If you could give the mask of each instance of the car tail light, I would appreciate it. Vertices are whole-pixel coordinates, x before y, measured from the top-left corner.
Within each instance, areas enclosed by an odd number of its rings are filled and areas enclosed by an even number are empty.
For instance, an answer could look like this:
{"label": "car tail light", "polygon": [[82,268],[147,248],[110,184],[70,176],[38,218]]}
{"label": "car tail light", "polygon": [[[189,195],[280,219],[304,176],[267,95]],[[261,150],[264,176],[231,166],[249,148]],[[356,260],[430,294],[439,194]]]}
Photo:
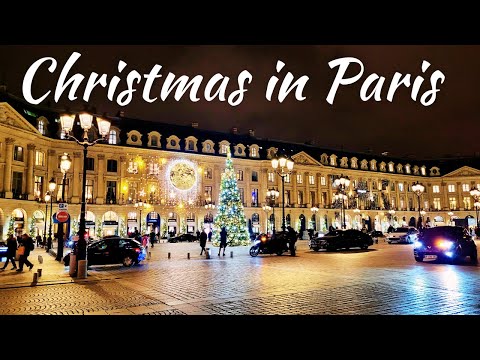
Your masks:
{"label": "car tail light", "polygon": [[141,249],[137,248],[135,250],[137,253],[141,253]]}

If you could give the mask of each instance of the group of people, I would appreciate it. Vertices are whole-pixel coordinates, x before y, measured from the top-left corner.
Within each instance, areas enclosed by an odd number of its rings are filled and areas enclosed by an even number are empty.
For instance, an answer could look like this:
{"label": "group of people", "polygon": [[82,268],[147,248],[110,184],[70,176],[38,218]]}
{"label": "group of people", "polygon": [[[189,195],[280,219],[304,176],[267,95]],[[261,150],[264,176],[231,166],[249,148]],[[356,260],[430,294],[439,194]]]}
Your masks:
{"label": "group of people", "polygon": [[[28,266],[30,271],[34,266],[28,259],[29,254],[30,256],[30,252],[34,250],[35,246],[33,239],[27,234],[24,234],[17,239],[10,233],[7,239],[7,253],[6,260],[4,266],[0,270],[5,270],[11,261],[13,267],[10,269],[19,272],[23,271],[24,265]],[[19,257],[19,267],[16,266],[15,258],[18,251]]]}
{"label": "group of people", "polygon": [[[204,228],[202,231],[203,232],[197,231],[197,237],[199,240],[201,248],[201,252],[200,255],[207,251],[205,249],[207,241],[211,241],[212,235],[212,231],[211,231],[207,234]],[[222,227],[220,234],[220,245],[218,255],[219,257],[221,253],[222,248],[223,250],[223,256],[225,256],[225,252],[227,244],[227,235],[228,235],[225,227]]]}

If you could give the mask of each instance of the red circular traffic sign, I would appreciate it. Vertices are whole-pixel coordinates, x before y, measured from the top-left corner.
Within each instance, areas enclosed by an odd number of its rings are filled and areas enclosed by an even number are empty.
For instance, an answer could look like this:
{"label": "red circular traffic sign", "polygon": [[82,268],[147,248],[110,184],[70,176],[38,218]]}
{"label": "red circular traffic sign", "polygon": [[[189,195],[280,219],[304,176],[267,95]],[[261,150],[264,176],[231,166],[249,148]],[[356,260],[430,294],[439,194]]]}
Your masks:
{"label": "red circular traffic sign", "polygon": [[56,215],[57,221],[62,223],[67,221],[69,219],[69,215],[68,212],[64,211],[58,211]]}

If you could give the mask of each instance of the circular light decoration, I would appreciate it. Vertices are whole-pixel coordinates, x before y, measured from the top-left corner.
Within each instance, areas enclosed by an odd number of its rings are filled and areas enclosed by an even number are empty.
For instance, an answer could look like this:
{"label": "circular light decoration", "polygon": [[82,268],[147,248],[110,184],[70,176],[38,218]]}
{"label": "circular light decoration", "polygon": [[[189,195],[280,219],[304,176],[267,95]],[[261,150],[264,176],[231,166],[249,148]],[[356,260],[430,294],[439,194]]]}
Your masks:
{"label": "circular light decoration", "polygon": [[195,185],[197,181],[197,172],[194,164],[190,161],[181,159],[183,160],[175,160],[170,163],[168,167],[166,172],[167,178],[172,186],[173,185],[177,190],[183,191],[187,191],[192,189]]}

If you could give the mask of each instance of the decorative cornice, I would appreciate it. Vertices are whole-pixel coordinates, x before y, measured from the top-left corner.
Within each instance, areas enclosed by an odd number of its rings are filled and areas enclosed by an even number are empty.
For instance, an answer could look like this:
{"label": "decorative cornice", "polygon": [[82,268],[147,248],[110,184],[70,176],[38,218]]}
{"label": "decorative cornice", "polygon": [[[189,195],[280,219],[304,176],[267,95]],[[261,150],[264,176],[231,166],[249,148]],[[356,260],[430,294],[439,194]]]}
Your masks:
{"label": "decorative cornice", "polygon": [[81,158],[82,154],[81,152],[73,152],[74,158]]}
{"label": "decorative cornice", "polygon": [[105,154],[98,154],[98,159],[101,160],[105,160]]}
{"label": "decorative cornice", "polygon": [[30,150],[34,150],[36,149],[36,145],[32,143],[31,143],[27,145],[27,149]]}
{"label": "decorative cornice", "polygon": [[15,143],[15,139],[13,138],[6,138],[5,142],[6,142],[7,145],[13,145]]}

